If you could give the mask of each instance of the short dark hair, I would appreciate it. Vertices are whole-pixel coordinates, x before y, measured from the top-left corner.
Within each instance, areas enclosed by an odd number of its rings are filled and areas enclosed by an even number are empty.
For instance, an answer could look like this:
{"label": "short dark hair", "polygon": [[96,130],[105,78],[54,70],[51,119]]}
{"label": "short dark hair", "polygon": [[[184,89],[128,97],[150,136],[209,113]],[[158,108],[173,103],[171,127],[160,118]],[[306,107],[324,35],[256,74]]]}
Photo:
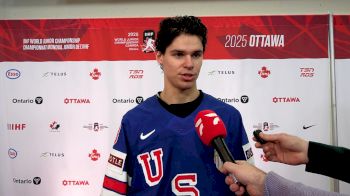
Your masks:
{"label": "short dark hair", "polygon": [[156,42],[155,43],[157,51],[162,52],[160,53],[164,54],[166,49],[172,42],[176,37],[182,34],[186,34],[199,36],[201,40],[203,47],[203,51],[205,51],[205,47],[207,42],[207,29],[206,27],[201,21],[198,17],[192,16],[177,16],[175,17],[169,17],[162,20],[159,25],[159,30],[157,34]]}

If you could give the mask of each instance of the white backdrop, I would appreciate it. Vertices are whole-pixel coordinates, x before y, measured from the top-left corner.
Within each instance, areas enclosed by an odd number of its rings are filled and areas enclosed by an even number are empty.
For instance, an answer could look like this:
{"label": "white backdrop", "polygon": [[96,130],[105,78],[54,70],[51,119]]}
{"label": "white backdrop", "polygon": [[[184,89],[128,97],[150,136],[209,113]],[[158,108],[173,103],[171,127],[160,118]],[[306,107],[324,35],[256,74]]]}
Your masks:
{"label": "white backdrop", "polygon": [[[98,195],[101,187],[108,156],[123,114],[137,105],[137,101],[153,95],[162,89],[163,77],[161,70],[154,59],[154,53],[142,53],[145,39],[142,34],[147,30],[156,30],[159,18],[128,19],[44,20],[0,21],[6,28],[1,40],[0,57],[1,89],[0,103],[1,129],[0,136],[1,164],[0,172],[1,176],[0,195]],[[200,89],[236,107],[241,112],[247,133],[251,138],[253,130],[265,128],[266,133],[287,132],[311,140],[326,143],[331,142],[331,99],[330,60],[328,54],[328,15],[316,16],[208,17],[202,17],[209,29],[208,47],[198,84]],[[331,181],[328,177],[304,172],[304,166],[288,166],[264,161],[261,150],[253,149],[256,165],[266,171],[273,170],[287,178],[326,190],[331,190]],[[58,38],[79,37],[79,44],[89,44],[89,49],[80,48],[72,50],[24,50],[25,40],[33,41],[52,37]],[[252,44],[252,38],[259,35],[284,35],[283,45],[279,46],[259,40],[266,45]],[[32,46],[41,47],[44,43],[33,42]],[[247,34],[247,44],[241,39]]]}

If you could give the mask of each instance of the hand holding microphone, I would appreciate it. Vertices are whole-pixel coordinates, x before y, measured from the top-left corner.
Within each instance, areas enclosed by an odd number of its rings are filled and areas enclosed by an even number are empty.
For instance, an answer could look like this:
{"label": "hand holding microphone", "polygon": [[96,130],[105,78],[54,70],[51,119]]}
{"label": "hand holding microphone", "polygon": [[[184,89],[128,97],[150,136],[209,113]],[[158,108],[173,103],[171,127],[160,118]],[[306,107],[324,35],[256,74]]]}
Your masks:
{"label": "hand holding microphone", "polygon": [[223,122],[219,116],[213,111],[209,110],[204,110],[200,112],[196,115],[195,121],[195,125],[197,133],[203,143],[208,146],[212,146],[215,148],[219,155],[223,163],[228,161],[229,162],[235,162],[233,157],[230,151],[229,151],[225,142],[223,139],[227,134],[226,128]]}
{"label": "hand holding microphone", "polygon": [[[195,123],[196,131],[199,137],[204,144],[208,146],[213,146],[219,155],[223,163],[228,162],[235,163],[235,161],[230,151],[229,151],[225,142],[223,139],[227,134],[226,128],[222,120],[214,111],[210,110],[203,110],[198,113],[195,119]],[[234,175],[231,172],[230,175],[236,184],[240,185],[240,184]]]}
{"label": "hand holding microphone", "polygon": [[303,139],[296,136],[290,135],[285,133],[267,134],[262,133],[257,130],[254,133],[255,148],[262,148],[266,159],[270,161],[278,162],[293,165],[305,164],[309,162],[308,156],[308,152],[309,142]]}

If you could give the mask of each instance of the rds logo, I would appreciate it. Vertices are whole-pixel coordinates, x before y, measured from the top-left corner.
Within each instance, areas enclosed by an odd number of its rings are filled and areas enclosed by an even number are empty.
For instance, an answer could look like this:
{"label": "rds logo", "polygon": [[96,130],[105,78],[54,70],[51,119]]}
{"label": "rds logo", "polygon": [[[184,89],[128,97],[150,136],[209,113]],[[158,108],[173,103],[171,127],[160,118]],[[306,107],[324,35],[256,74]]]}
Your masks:
{"label": "rds logo", "polygon": [[10,79],[15,79],[19,78],[21,74],[19,70],[15,69],[11,69],[6,72],[6,77]]}

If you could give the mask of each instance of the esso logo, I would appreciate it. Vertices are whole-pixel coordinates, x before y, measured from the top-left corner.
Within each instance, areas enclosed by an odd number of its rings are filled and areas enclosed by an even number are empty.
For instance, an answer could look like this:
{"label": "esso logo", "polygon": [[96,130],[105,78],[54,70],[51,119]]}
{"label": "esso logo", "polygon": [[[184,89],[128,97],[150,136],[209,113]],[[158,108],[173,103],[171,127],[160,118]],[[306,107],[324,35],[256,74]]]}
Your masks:
{"label": "esso logo", "polygon": [[6,72],[6,77],[10,79],[15,79],[19,78],[21,74],[19,70],[15,69],[11,69]]}

